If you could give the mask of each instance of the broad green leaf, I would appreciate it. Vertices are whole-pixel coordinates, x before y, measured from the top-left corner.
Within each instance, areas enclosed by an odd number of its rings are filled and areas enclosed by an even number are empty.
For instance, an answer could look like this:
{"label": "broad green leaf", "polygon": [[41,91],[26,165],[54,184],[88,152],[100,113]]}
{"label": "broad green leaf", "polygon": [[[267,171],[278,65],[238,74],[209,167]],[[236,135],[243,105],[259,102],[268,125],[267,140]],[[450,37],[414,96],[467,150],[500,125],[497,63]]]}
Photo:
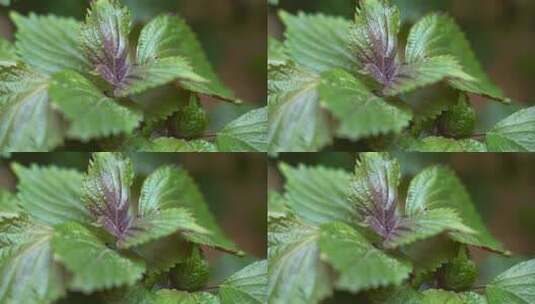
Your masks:
{"label": "broad green leaf", "polygon": [[123,150],[138,152],[217,152],[217,147],[213,143],[203,140],[193,140],[189,141],[171,137],[162,137],[150,140],[138,135],[136,135],[126,140],[123,144]]}
{"label": "broad green leaf", "polygon": [[281,11],[279,15],[286,28],[285,35],[287,39],[285,43],[288,53],[294,61],[314,71],[320,73],[335,68],[339,68],[346,69],[350,71],[357,71],[358,63],[348,44],[348,37],[351,24],[348,20],[341,18],[325,16],[320,14],[312,15],[301,13],[294,15]]}
{"label": "broad green leaf", "polygon": [[139,213],[138,215],[129,226],[125,233],[123,238],[119,240],[118,247],[123,248],[128,248],[146,243],[149,241],[161,238],[172,234],[178,231],[200,234],[210,234],[207,230],[197,224],[194,218],[186,208],[171,208],[159,211],[155,209],[145,213]]}
{"label": "broad green leaf", "polygon": [[19,218],[7,223],[0,224],[1,231],[0,236],[0,303],[19,303],[36,304],[51,303],[65,294],[62,269],[55,261],[51,246],[52,231],[50,227],[29,220],[25,218]]}
{"label": "broad green leaf", "polygon": [[353,223],[358,215],[347,197],[347,191],[349,188],[351,176],[343,170],[332,169],[319,166],[309,167],[302,165],[298,167],[292,167],[285,164],[280,164],[280,170],[286,180],[285,184],[287,204],[289,208],[293,210],[298,217],[307,223],[317,225],[333,221],[339,221],[347,223]]}
{"label": "broad green leaf", "polygon": [[23,61],[33,68],[43,73],[50,74],[66,69],[75,70],[81,72],[87,72],[90,68],[89,64],[82,54],[79,39],[80,24],[76,20],[69,18],[57,17],[52,15],[46,16],[38,16],[32,13],[25,17],[13,11],[10,16],[17,27],[16,40],[16,45],[17,51]]}
{"label": "broad green leaf", "polygon": [[268,117],[269,121],[268,140],[270,152],[306,152],[317,151],[332,141],[331,128],[327,112],[321,109],[318,90],[319,76],[315,74],[297,67],[292,64],[274,67],[268,71]]}
{"label": "broad green leaf", "polygon": [[22,209],[20,205],[21,205],[16,196],[8,191],[0,187],[0,223],[7,219],[7,220],[19,217],[22,213]]}
{"label": "broad green leaf", "polygon": [[424,276],[429,273],[434,272],[444,264],[453,259],[458,255],[459,245],[445,235],[440,235],[435,237],[416,242],[402,248],[404,254],[408,256],[412,263],[414,268],[413,273],[414,277]]}
{"label": "broad green leaf", "polygon": [[369,91],[367,87],[352,75],[342,70],[333,70],[322,75],[322,79],[319,89],[322,104],[341,122],[337,132],[341,136],[356,140],[364,137],[387,133],[389,132],[398,133],[409,124],[412,117],[410,111],[393,104],[388,103],[381,98]]}
{"label": "broad green leaf", "polygon": [[488,304],[487,298],[475,292],[465,292],[460,294],[461,299],[462,299],[464,304]]}
{"label": "broad green leaf", "polygon": [[351,194],[350,196],[351,204],[359,210],[361,217],[365,218],[374,216],[373,210],[395,210],[398,198],[397,189],[399,186],[401,178],[401,174],[399,162],[387,153],[380,153],[370,152],[360,154],[360,159],[356,161],[355,172],[351,184]]}
{"label": "broad green leaf", "polygon": [[184,232],[185,237],[193,242],[214,247],[233,252],[239,251],[234,243],[227,238],[221,229],[217,224],[196,184],[186,171],[180,168],[170,167],[163,167],[154,172],[147,179],[142,187],[140,202],[140,212],[147,212],[156,208],[166,209],[167,208],[185,208],[189,210],[195,219],[197,224],[212,233],[207,234]]}
{"label": "broad green leaf", "polygon": [[25,152],[48,151],[63,143],[62,132],[58,115],[51,108],[48,93],[48,80],[45,76],[35,72],[22,65],[0,68],[0,150],[7,152]]}
{"label": "broad green leaf", "polygon": [[226,100],[237,101],[232,92],[223,85],[216,75],[201,46],[195,34],[181,17],[166,15],[161,15],[153,20],[144,27],[140,35],[137,51],[137,55],[139,62],[145,62],[151,59],[171,57],[179,56],[187,59],[194,71],[209,82],[203,82],[189,81],[189,79],[182,79],[181,83],[184,88],[196,92],[221,98]]}
{"label": "broad green leaf", "polygon": [[268,65],[283,65],[288,63],[290,59],[288,55],[287,49],[285,47],[282,42],[278,41],[276,38],[269,36],[268,39]]}
{"label": "broad green leaf", "polygon": [[[376,299],[378,300],[371,303],[378,304],[422,304],[422,295],[417,291],[406,286],[403,286],[395,288],[390,288],[384,292],[386,298],[382,299]],[[380,289],[379,293],[380,292],[384,289]]]}
{"label": "broad green leaf", "polygon": [[305,224],[294,218],[283,218],[270,221],[268,231],[268,304],[284,304],[289,303],[302,304],[317,303],[324,298],[332,294],[332,280],[328,266],[320,260],[319,239],[319,229]]}
{"label": "broad green leaf", "polygon": [[487,152],[487,148],[484,143],[471,139],[462,139],[458,140],[450,138],[440,137],[435,137],[431,136],[420,140],[411,141],[406,148],[408,151],[419,152]]}
{"label": "broad green leaf", "polygon": [[125,97],[129,95],[133,95],[142,93],[150,89],[165,85],[177,80],[187,80],[193,82],[205,82],[206,80],[194,72],[188,61],[183,57],[169,57],[161,59],[153,60],[143,64],[134,66],[125,78],[125,82],[123,86],[116,89],[115,94],[119,97]]}
{"label": "broad green leaf", "polygon": [[496,152],[522,152],[535,151],[535,107],[525,109],[521,110],[504,119],[494,126],[486,135],[486,140],[489,151]]}
{"label": "broad green leaf", "polygon": [[268,190],[268,218],[280,218],[287,217],[291,212],[288,207],[288,203],[285,197],[284,197],[278,192],[272,190]]}
{"label": "broad green leaf", "polygon": [[53,76],[53,81],[50,87],[49,91],[52,101],[70,122],[68,133],[70,137],[87,141],[92,138],[96,138],[119,134],[120,133],[130,133],[138,126],[142,118],[140,113],[131,110],[119,104],[115,101],[107,97],[94,85],[90,81],[74,71],[63,71]]}
{"label": "broad green leaf", "polygon": [[16,64],[19,59],[17,55],[16,54],[16,50],[14,46],[8,41],[0,37],[0,67],[17,65]]}
{"label": "broad green leaf", "polygon": [[423,292],[422,304],[465,304],[460,295],[454,292],[444,290],[434,289],[429,289]]}
{"label": "broad green leaf", "polygon": [[456,58],[466,73],[476,79],[476,81],[468,81],[461,79],[453,79],[449,80],[450,84],[454,87],[460,90],[482,95],[505,102],[510,101],[502,93],[500,89],[492,83],[482,68],[463,32],[451,17],[446,15],[432,14],[423,18],[413,26],[409,34],[405,55],[405,57],[408,63],[416,62],[426,58],[445,55],[450,55]]}
{"label": "broad green leaf", "polygon": [[516,265],[499,275],[487,285],[486,292],[489,304],[507,303],[514,304],[527,304],[535,302],[535,260],[530,260]]}
{"label": "broad green leaf", "polygon": [[196,292],[192,293],[170,289],[159,289],[156,293],[153,304],[218,304],[220,303],[219,299],[215,296],[207,292]]}
{"label": "broad green leaf", "polygon": [[403,218],[389,238],[384,241],[383,245],[387,248],[394,248],[412,243],[416,241],[421,240],[435,236],[446,231],[451,231],[469,234],[476,233],[472,229],[464,225],[460,217],[454,210],[447,208],[438,208],[431,210],[422,212]]}
{"label": "broad green leaf", "polygon": [[247,266],[226,279],[220,286],[219,295],[222,304],[232,304],[236,303],[245,304],[262,304],[267,302],[267,296],[266,292],[267,284],[267,272],[268,264],[266,260],[263,260]]}
{"label": "broad green leaf", "polygon": [[429,58],[425,58],[418,61],[402,65],[398,73],[395,77],[392,83],[383,90],[386,95],[392,96],[409,92],[418,88],[437,83],[445,79],[459,79],[468,83],[474,81],[473,77],[465,73],[455,58],[449,55],[443,55]]}
{"label": "broad green leaf", "polygon": [[376,248],[354,229],[346,224],[336,222],[321,225],[321,234],[319,242],[322,254],[326,254],[326,258],[333,267],[338,271],[339,275],[336,284],[338,288],[350,291],[355,293],[359,291],[384,286],[399,284],[408,277],[412,269],[410,263],[398,260],[385,254],[380,250]]}
{"label": "broad green leaf", "polygon": [[231,122],[218,133],[216,141],[219,151],[226,152],[267,152],[267,142],[268,118],[267,107],[250,111]]}
{"label": "broad green leaf", "polygon": [[152,241],[139,246],[134,249],[137,254],[142,257],[146,264],[147,269],[146,274],[155,275],[168,271],[176,265],[185,261],[191,254],[192,243],[186,240],[179,234],[175,233],[175,234]]}
{"label": "broad green leaf", "polygon": [[449,169],[442,167],[431,167],[426,169],[413,178],[409,186],[405,208],[405,212],[408,217],[416,215],[426,210],[431,210],[439,208],[449,208],[455,210],[462,219],[463,224],[475,231],[475,234],[469,234],[461,232],[449,232],[450,236],[455,240],[465,244],[486,248],[490,250],[504,253],[505,251],[501,243],[494,238],[486,228],[461,181]]}
{"label": "broad green leaf", "polygon": [[21,204],[25,211],[35,219],[41,222],[49,225],[53,225],[71,221],[75,221],[89,223],[92,219],[88,211],[85,207],[82,201],[82,186],[83,175],[75,170],[59,168],[54,166],[42,167],[35,165],[29,167],[14,164],[12,168],[19,181],[17,187]]}
{"label": "broad green leaf", "polygon": [[399,96],[402,102],[407,104],[412,110],[415,124],[424,124],[436,119],[440,115],[458,102],[459,98],[459,92],[444,83],[437,83],[437,84],[419,89],[406,94],[403,94]]}
{"label": "broad green leaf", "polygon": [[72,289],[82,291],[88,293],[96,290],[116,287],[124,285],[132,285],[140,278],[145,270],[143,261],[127,257],[120,254],[107,246],[95,233],[83,226],[75,222],[70,222],[55,227],[52,242],[52,246],[57,257],[62,263],[73,275],[70,285]]}

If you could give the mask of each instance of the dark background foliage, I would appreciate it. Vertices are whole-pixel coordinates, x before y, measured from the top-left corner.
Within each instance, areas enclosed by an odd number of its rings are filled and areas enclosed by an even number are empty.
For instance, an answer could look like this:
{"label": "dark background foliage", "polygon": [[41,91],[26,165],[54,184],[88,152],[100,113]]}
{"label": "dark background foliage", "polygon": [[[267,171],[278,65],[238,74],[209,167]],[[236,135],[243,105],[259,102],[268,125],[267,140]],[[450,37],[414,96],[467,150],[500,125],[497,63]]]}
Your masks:
{"label": "dark background foliage", "polygon": [[[494,102],[485,101],[480,98],[475,98],[475,105],[480,112],[477,130],[486,130],[501,118],[516,111],[521,104],[523,107],[535,105],[535,88],[532,83],[535,76],[535,41],[533,37],[535,33],[535,1],[529,0],[430,0],[391,0],[399,6],[402,14],[403,31],[407,32],[411,25],[428,12],[437,11],[446,12],[454,17],[465,32],[482,64],[493,81],[510,97],[518,104],[517,106],[508,107]],[[282,9],[292,12],[302,11],[307,12],[321,12],[325,14],[343,16],[349,19],[353,18],[356,0],[280,0],[278,7],[270,6],[268,17],[268,33],[280,39],[284,30],[277,17],[277,10]]]}
{"label": "dark background foliage", "polygon": [[[260,153],[136,153],[131,155],[136,173],[135,188],[139,189],[145,177],[152,172],[159,166],[165,164],[175,164],[186,169],[197,183],[218,223],[230,238],[243,250],[249,255],[244,258],[238,258],[213,250],[208,251],[207,255],[212,266],[214,282],[231,274],[255,259],[265,259],[267,250],[266,211],[266,162],[265,155]],[[14,191],[17,182],[9,167],[12,162],[16,162],[26,165],[33,163],[44,165],[52,165],[77,169],[82,172],[86,170],[90,157],[90,153],[14,153],[10,158],[0,160],[0,187],[9,189]]]}
{"label": "dark background foliage", "polygon": [[[213,125],[213,129],[223,125],[248,109],[265,105],[266,101],[266,21],[266,4],[265,0],[137,0],[122,0],[123,3],[132,9],[136,23],[135,29],[139,29],[144,23],[161,13],[178,14],[184,18],[197,34],[210,60],[224,84],[233,90],[247,105],[239,107],[205,98],[205,105],[216,113],[210,120]],[[12,41],[15,29],[8,16],[10,10],[14,10],[24,14],[31,12],[71,17],[82,21],[89,6],[90,0],[56,0],[52,1],[34,0],[14,0],[11,6],[7,8],[0,6],[0,36]]]}
{"label": "dark background foliage", "polygon": [[[464,184],[484,221],[489,229],[497,239],[504,243],[505,247],[513,252],[513,257],[507,258],[484,252],[480,250],[472,250],[479,268],[480,278],[476,285],[484,284],[498,274],[519,261],[535,257],[535,205],[534,201],[535,193],[534,183],[535,179],[535,154],[523,153],[393,153],[400,162],[403,176],[400,195],[405,195],[411,178],[427,166],[441,164],[451,167],[456,173]],[[282,190],[284,182],[277,168],[278,162],[285,162],[294,165],[301,163],[312,165],[320,165],[341,168],[349,172],[353,171],[356,157],[354,153],[286,153],[280,154],[278,159],[270,159],[268,169],[268,189]],[[354,303],[356,297],[341,293],[332,303]],[[348,302],[343,301],[347,298]]]}

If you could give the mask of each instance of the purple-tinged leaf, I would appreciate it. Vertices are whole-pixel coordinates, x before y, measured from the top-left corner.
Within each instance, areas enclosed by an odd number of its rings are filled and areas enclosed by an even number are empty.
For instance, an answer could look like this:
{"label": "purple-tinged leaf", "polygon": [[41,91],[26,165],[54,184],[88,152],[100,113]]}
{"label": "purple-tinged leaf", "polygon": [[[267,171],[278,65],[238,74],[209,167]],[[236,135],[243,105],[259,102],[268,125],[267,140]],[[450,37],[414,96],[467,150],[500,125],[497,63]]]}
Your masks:
{"label": "purple-tinged leaf", "polygon": [[132,27],[132,20],[131,13],[129,9],[120,5],[119,1],[115,0],[98,0],[93,2],[81,30],[81,41],[83,52],[100,76],[115,88],[120,88],[125,85],[126,79],[132,66],[131,60],[129,56],[129,42],[128,37]]}
{"label": "purple-tinged leaf", "polygon": [[84,201],[88,208],[99,224],[100,224],[111,234],[119,240],[123,239],[132,223],[133,217],[129,210],[130,204],[130,188],[134,177],[133,168],[130,160],[117,153],[94,153],[85,179],[83,185],[84,197]]}
{"label": "purple-tinged leaf", "polygon": [[397,189],[399,185],[401,176],[399,163],[386,153],[362,153],[355,167],[355,174],[351,186],[351,199],[359,213],[364,223],[384,239],[389,239],[396,230],[401,225],[402,219],[396,212],[398,200]]}
{"label": "purple-tinged leaf", "polygon": [[398,48],[398,42],[397,38],[400,28],[400,13],[397,7],[390,5],[387,0],[363,0],[357,8],[355,19],[355,23],[350,32],[349,42],[351,47],[360,63],[361,72],[370,76],[385,87],[392,85],[400,69],[400,62],[397,54]]}

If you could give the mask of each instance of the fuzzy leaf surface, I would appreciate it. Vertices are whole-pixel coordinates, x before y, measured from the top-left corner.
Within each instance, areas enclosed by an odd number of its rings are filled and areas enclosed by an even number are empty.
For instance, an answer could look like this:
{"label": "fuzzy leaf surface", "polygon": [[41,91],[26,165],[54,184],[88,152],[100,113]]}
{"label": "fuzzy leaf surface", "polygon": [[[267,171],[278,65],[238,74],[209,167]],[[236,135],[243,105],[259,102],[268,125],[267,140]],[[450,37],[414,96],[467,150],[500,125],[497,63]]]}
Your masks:
{"label": "fuzzy leaf surface", "polygon": [[218,133],[216,141],[219,151],[224,152],[267,152],[267,141],[268,119],[267,107],[258,109],[252,110],[239,117],[231,122]]}
{"label": "fuzzy leaf surface", "polygon": [[7,152],[26,152],[49,151],[63,142],[63,136],[58,115],[52,110],[47,90],[49,80],[43,75],[33,71],[22,65],[0,68],[0,150]]}
{"label": "fuzzy leaf surface", "polygon": [[318,87],[320,80],[318,75],[298,67],[292,64],[274,67],[268,71],[269,76],[268,87],[268,117],[269,121],[268,140],[270,152],[305,152],[316,151],[328,144],[332,141],[329,118],[326,112],[320,106]]}
{"label": "fuzzy leaf surface", "polygon": [[129,109],[119,104],[115,101],[107,97],[94,85],[90,81],[74,71],[63,71],[53,76],[53,80],[49,91],[53,102],[57,107],[71,122],[69,127],[68,134],[70,137],[79,139],[83,141],[87,141],[92,138],[96,138],[123,133],[130,133],[138,126],[142,118],[140,113]]}
{"label": "fuzzy leaf surface", "polygon": [[267,299],[266,289],[267,285],[267,278],[268,264],[266,260],[264,260],[249,265],[227,278],[221,285],[219,291],[219,295],[222,304],[231,304],[235,303],[244,304],[261,304],[266,303]]}
{"label": "fuzzy leaf surface", "polygon": [[96,290],[134,284],[142,275],[145,270],[144,262],[123,256],[111,249],[93,232],[80,224],[73,222],[68,222],[55,227],[52,242],[53,249],[58,258],[73,275],[72,280],[70,284],[71,288],[85,292],[91,292]]}
{"label": "fuzzy leaf surface", "polygon": [[16,50],[14,45],[13,45],[8,41],[0,37],[0,67],[17,65],[16,64],[19,59],[16,53]]}
{"label": "fuzzy leaf surface", "polygon": [[332,281],[327,265],[320,260],[319,238],[320,234],[318,228],[303,223],[292,217],[286,217],[269,222],[268,232],[268,303],[277,304],[294,303],[298,304],[317,303],[322,299],[332,294]]}
{"label": "fuzzy leaf surface", "polygon": [[406,59],[409,63],[418,61],[424,58],[446,55],[454,56],[461,65],[464,72],[473,77],[477,81],[468,81],[464,79],[452,79],[449,81],[452,86],[460,90],[482,95],[508,103],[508,98],[505,97],[501,91],[489,78],[481,66],[471,48],[470,44],[462,31],[453,19],[446,15],[432,14],[423,18],[411,28],[409,35],[405,55]]}
{"label": "fuzzy leaf surface", "polygon": [[286,28],[285,34],[286,38],[285,45],[290,56],[295,61],[313,71],[320,73],[335,68],[340,68],[355,71],[359,65],[348,44],[348,38],[351,25],[350,22],[342,18],[325,16],[320,14],[312,15],[301,13],[293,15],[282,11],[279,15]]}
{"label": "fuzzy leaf surface", "polygon": [[157,291],[153,304],[219,304],[221,303],[217,297],[207,292],[196,292],[192,293],[170,289],[161,289]]}
{"label": "fuzzy leaf surface", "polygon": [[56,17],[52,15],[46,16],[38,16],[31,12],[28,16],[23,16],[13,11],[10,16],[17,28],[16,39],[16,45],[17,51],[22,60],[31,67],[46,74],[51,74],[66,69],[82,72],[86,72],[90,70],[90,64],[84,57],[78,41],[80,25],[77,21],[71,18]]}
{"label": "fuzzy leaf surface", "polygon": [[470,198],[469,194],[455,174],[448,169],[443,167],[431,167],[426,169],[413,178],[409,186],[405,208],[406,215],[411,216],[416,215],[427,210],[431,210],[439,208],[450,208],[456,211],[461,218],[464,225],[475,231],[477,233],[454,232],[450,232],[450,236],[455,240],[464,244],[486,248],[498,252],[505,252],[501,243],[494,238],[485,226],[475,207]]}
{"label": "fuzzy leaf surface", "polygon": [[410,111],[389,103],[372,93],[363,83],[346,71],[340,70],[333,70],[322,75],[322,79],[319,89],[322,104],[341,122],[337,132],[341,136],[355,140],[368,136],[389,133],[399,133],[402,129],[408,125],[412,117]]}
{"label": "fuzzy leaf surface", "polygon": [[156,18],[145,26],[141,32],[137,49],[137,57],[140,62],[144,63],[157,58],[163,58],[179,56],[185,58],[191,65],[195,73],[204,79],[208,80],[208,82],[202,82],[190,81],[190,79],[181,79],[182,86],[189,90],[200,93],[235,101],[236,99],[231,91],[222,84],[212,67],[194,32],[190,28],[183,19],[177,16],[161,15]]}
{"label": "fuzzy leaf surface", "polygon": [[342,170],[332,169],[319,166],[309,167],[302,165],[296,167],[292,167],[285,164],[280,164],[280,170],[286,180],[285,184],[287,204],[290,209],[301,219],[307,223],[314,225],[319,225],[327,222],[336,221],[351,223],[355,221],[357,215],[351,203],[347,197],[347,190],[350,184],[351,176]]}
{"label": "fuzzy leaf surface", "polygon": [[416,140],[410,143],[407,148],[408,151],[419,152],[487,152],[487,148],[485,144],[476,140],[472,139],[463,139],[457,140],[449,138],[441,137],[427,137],[420,140]]}
{"label": "fuzzy leaf surface", "polygon": [[83,175],[75,170],[59,168],[54,166],[42,167],[35,165],[29,167],[25,167],[15,163],[12,168],[19,181],[17,186],[19,199],[24,210],[35,219],[41,222],[49,225],[53,225],[71,221],[76,221],[84,223],[88,223],[92,220],[88,210],[85,207],[82,200],[82,190],[81,186],[83,179]]}
{"label": "fuzzy leaf surface", "polygon": [[535,300],[535,260],[530,260],[516,265],[499,275],[487,285],[486,292],[489,304],[507,303],[516,304],[524,304],[533,303]]}
{"label": "fuzzy leaf surface", "polygon": [[5,220],[7,220],[19,217],[23,211],[20,206],[20,203],[17,198],[16,195],[4,189],[0,188],[0,224]]}
{"label": "fuzzy leaf surface", "polygon": [[65,288],[60,266],[55,261],[51,246],[52,231],[50,227],[42,224],[30,221],[26,218],[19,218],[7,224],[1,222],[0,245],[0,303],[23,303],[34,304],[51,303],[65,294]]}
{"label": "fuzzy leaf surface", "polygon": [[442,304],[446,303],[451,304],[465,304],[460,295],[454,292],[444,290],[436,289],[429,289],[423,292],[422,304]]}
{"label": "fuzzy leaf surface", "polygon": [[397,285],[407,278],[412,270],[412,266],[407,262],[400,261],[385,254],[370,243],[358,232],[347,224],[336,222],[321,225],[321,234],[319,243],[322,253],[326,255],[327,259],[332,266],[340,273],[336,283],[337,287],[355,293],[362,290],[390,285]]}
{"label": "fuzzy leaf surface", "polygon": [[486,140],[489,151],[498,152],[522,152],[535,151],[535,107],[531,107],[519,111],[506,118],[495,125],[493,129],[488,132],[486,136]]}

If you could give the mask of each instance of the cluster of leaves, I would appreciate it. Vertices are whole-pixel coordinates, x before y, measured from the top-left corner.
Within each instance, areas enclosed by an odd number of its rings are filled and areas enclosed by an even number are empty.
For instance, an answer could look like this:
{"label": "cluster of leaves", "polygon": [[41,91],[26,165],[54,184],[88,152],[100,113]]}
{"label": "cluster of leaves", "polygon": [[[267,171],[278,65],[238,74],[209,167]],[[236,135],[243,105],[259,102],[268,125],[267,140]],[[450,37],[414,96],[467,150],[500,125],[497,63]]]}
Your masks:
{"label": "cluster of leaves", "polygon": [[407,190],[405,204],[401,204],[402,194],[398,192],[401,179],[400,164],[386,153],[361,153],[353,174],[320,166],[306,166],[292,167],[281,163],[280,170],[286,179],[285,193],[270,192],[268,214],[269,251],[268,290],[269,303],[317,303],[333,294],[335,289],[365,296],[373,303],[455,303],[464,304],[487,303],[533,303],[535,299],[535,259],[519,264],[499,275],[485,287],[485,295],[476,293],[481,287],[471,289],[476,276],[476,268],[467,251],[469,245],[497,253],[508,254],[500,242],[495,239],[486,228],[461,181],[447,167],[435,166],[425,169],[413,178]]}
{"label": "cluster of leaves", "polygon": [[447,15],[434,13],[424,17],[413,26],[405,37],[401,32],[400,10],[387,0],[363,0],[358,2],[354,21],[318,14],[301,13],[294,15],[281,11],[279,16],[286,28],[284,43],[269,37],[268,72],[269,151],[317,151],[332,144],[335,138],[347,140],[361,147],[374,150],[449,151],[535,151],[535,107],[521,110],[499,122],[485,134],[474,134],[475,113],[469,102],[471,94],[506,103],[511,102],[486,75],[459,26]]}
{"label": "cluster of leaves", "polygon": [[17,195],[4,190],[0,191],[0,303],[52,303],[59,299],[72,296],[71,291],[91,294],[103,303],[232,303],[261,304],[265,295],[267,263],[262,261],[251,264],[228,278],[219,285],[217,294],[204,291],[208,273],[201,246],[207,246],[238,255],[243,254],[217,225],[195,183],[184,170],[173,166],[161,167],[148,176],[141,187],[138,201],[131,192],[134,175],[133,166],[129,159],[120,154],[106,153],[94,153],[86,175],[74,170],[50,167],[12,165],[13,170],[19,180]]}
{"label": "cluster of leaves", "polygon": [[267,112],[265,108],[253,110],[231,122],[215,135],[206,134],[206,113],[199,101],[200,94],[231,102],[240,103],[217,77],[194,33],[181,17],[161,14],[143,27],[139,33],[132,32],[133,24],[130,10],[120,4],[119,0],[94,0],[84,23],[72,19],[53,16],[21,15],[13,11],[10,16],[18,29],[14,45],[0,38],[0,151],[48,151],[60,146],[68,139],[80,143],[86,143],[92,140],[103,150],[173,151],[266,151]]}

